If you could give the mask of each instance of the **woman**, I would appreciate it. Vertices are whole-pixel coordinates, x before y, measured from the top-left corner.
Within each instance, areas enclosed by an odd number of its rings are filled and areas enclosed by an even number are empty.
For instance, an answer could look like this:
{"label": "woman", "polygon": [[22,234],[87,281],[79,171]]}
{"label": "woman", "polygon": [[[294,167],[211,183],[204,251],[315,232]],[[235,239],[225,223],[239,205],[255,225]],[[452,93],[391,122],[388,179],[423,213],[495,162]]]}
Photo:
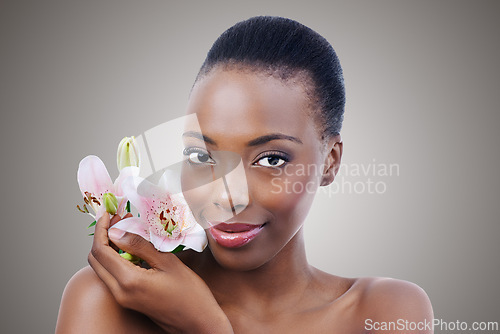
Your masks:
{"label": "woman", "polygon": [[[151,244],[136,235],[109,228],[121,218],[104,216],[98,221],[88,267],[75,274],[66,287],[61,305],[57,328],[57,333],[305,333],[389,333],[431,333],[432,309],[426,293],[413,283],[385,278],[344,278],[325,273],[308,264],[304,249],[303,224],[317,188],[332,183],[340,165],[343,146],[340,134],[345,102],[342,71],[334,50],[326,40],[315,32],[295,21],[278,17],[255,17],[237,24],[222,34],[211,48],[192,89],[188,105],[188,114],[196,113],[202,133],[190,133],[185,140],[187,161],[183,169],[183,186],[192,190],[184,193],[197,221],[211,227],[206,230],[209,246],[201,253],[186,251],[176,254],[157,252]],[[191,185],[199,172],[218,164],[216,157],[219,151],[233,152],[241,157],[246,177],[246,191],[226,193],[223,189],[209,191]],[[114,250],[114,246],[141,257],[152,269],[139,268],[121,258]],[[315,172],[304,173],[304,167],[313,165]],[[286,185],[302,185],[290,188]]]}

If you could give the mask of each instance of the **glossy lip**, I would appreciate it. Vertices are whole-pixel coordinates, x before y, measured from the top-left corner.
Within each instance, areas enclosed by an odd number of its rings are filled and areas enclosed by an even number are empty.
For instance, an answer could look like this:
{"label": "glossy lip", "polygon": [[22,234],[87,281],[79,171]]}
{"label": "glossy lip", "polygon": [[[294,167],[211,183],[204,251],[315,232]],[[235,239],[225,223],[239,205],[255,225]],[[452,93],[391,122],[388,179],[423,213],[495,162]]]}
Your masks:
{"label": "glossy lip", "polygon": [[239,223],[216,223],[218,224],[209,223],[210,227],[208,230],[216,242],[223,247],[234,248],[240,247],[248,243],[252,240],[262,231],[264,224],[260,225]]}

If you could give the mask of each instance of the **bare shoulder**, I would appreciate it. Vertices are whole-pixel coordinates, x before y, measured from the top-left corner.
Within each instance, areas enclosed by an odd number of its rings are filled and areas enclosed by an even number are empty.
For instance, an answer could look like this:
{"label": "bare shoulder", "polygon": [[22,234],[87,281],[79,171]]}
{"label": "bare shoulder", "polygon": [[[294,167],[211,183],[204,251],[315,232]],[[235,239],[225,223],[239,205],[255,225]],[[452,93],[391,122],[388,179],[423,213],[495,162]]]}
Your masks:
{"label": "bare shoulder", "polygon": [[373,310],[372,312],[382,314],[386,314],[390,311],[395,310],[421,312],[432,312],[430,301],[426,293],[422,288],[415,284],[404,280],[390,278],[374,277],[367,277],[358,279],[359,288],[361,291],[362,304],[363,308]]}
{"label": "bare shoulder", "polygon": [[145,316],[132,310],[125,309],[118,304],[111,293],[106,286],[95,273],[91,267],[87,266],[79,271],[70,279],[65,288],[60,306],[56,329],[56,333],[135,333],[139,332],[143,333],[160,333],[159,328]]}
{"label": "bare shoulder", "polygon": [[371,328],[365,328],[373,333],[377,333],[377,327],[383,332],[383,326],[388,325],[396,326],[392,329],[392,333],[398,333],[398,328],[403,330],[400,332],[411,333],[432,333],[432,327],[428,324],[433,322],[433,310],[429,299],[426,293],[422,288],[415,284],[407,281],[397,279],[376,277],[366,277],[357,280],[357,288],[359,295],[359,314],[362,318],[365,325]]}

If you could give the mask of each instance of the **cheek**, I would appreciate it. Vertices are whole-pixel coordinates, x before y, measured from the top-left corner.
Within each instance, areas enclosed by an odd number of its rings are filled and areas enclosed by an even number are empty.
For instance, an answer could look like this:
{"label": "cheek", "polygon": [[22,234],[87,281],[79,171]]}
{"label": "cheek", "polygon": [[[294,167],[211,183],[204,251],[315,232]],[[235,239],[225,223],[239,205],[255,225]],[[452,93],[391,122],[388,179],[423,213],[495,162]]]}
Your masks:
{"label": "cheek", "polygon": [[212,173],[210,168],[201,169],[197,168],[196,170],[192,167],[185,163],[182,168],[181,183],[184,196],[195,218],[199,218],[200,212],[207,203],[207,200],[213,192],[212,186],[210,184],[212,181]]}
{"label": "cheek", "polygon": [[249,202],[248,185],[244,170],[242,164],[234,167],[234,163],[229,171],[219,167],[190,167],[189,165],[183,170],[182,183],[183,194],[193,213],[198,222],[204,227],[206,222],[226,221],[234,217],[234,215],[242,211],[247,207]]}
{"label": "cheek", "polygon": [[[257,217],[265,215],[279,223],[274,227],[280,230],[285,229],[295,229],[302,224],[310,208],[319,184],[319,177],[302,172],[296,168],[289,168],[280,172],[275,172],[267,170],[250,168],[246,171],[249,198],[251,205],[249,209]],[[224,186],[221,180],[212,181],[210,168],[202,173],[198,170],[193,171],[189,165],[182,172],[182,186],[184,196],[198,222],[204,227],[204,219],[223,221],[232,218],[231,210],[220,210],[212,204],[216,199],[219,203],[221,199],[217,194],[224,192]]]}
{"label": "cheek", "polygon": [[203,208],[207,203],[207,199],[211,195],[211,190],[209,186],[201,186],[194,188],[186,188],[187,190],[183,190],[183,194],[195,218],[199,218],[200,213]]}
{"label": "cheek", "polygon": [[287,225],[291,225],[295,226],[302,223],[308,212],[314,198],[319,182],[318,178],[311,175],[298,174],[292,171],[286,173],[282,172],[279,176],[258,177],[258,191],[254,191],[255,187],[252,187],[252,196],[259,204],[263,206],[274,215],[277,221],[286,221]]}

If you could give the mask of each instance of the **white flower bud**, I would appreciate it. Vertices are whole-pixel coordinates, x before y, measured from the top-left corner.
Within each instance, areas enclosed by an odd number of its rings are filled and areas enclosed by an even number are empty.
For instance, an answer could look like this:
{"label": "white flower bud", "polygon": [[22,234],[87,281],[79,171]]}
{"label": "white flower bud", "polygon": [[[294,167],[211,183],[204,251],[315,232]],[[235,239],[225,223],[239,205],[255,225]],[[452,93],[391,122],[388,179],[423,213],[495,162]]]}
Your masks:
{"label": "white flower bud", "polygon": [[140,161],[140,156],[136,141],[134,136],[128,137],[123,138],[119,144],[117,152],[117,164],[119,171],[126,167],[130,166],[134,166],[139,167]]}
{"label": "white flower bud", "polygon": [[118,202],[116,196],[112,193],[105,193],[103,196],[103,201],[106,211],[112,215],[115,215],[117,211],[118,207]]}

